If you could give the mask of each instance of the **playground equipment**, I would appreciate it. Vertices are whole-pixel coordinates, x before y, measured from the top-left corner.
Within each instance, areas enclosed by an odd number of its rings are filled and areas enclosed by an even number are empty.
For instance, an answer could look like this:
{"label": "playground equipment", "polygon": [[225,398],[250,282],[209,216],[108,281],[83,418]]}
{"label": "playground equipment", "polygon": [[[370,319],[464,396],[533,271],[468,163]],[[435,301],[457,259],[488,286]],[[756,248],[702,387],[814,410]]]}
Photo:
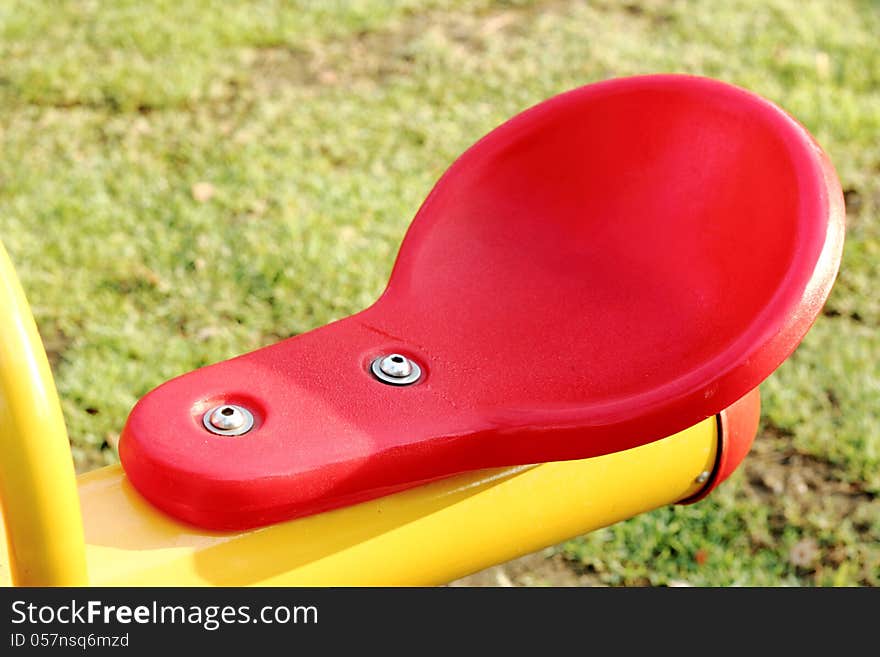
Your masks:
{"label": "playground equipment", "polygon": [[11,265],[3,253],[0,290],[7,313],[0,323],[0,486],[9,552],[0,574],[16,584],[438,584],[663,505],[700,500],[732,472],[748,452],[758,424],[760,383],[794,350],[820,312],[838,270],[843,241],[844,206],[834,167],[804,128],[775,105],[742,89],[702,77],[659,75],[609,80],[556,96],[514,117],[469,148],[444,174],[421,206],[403,242],[387,288],[376,304],[351,317],[167,382],[138,401],[121,433],[119,465],[74,478],[65,430],[44,352]]}

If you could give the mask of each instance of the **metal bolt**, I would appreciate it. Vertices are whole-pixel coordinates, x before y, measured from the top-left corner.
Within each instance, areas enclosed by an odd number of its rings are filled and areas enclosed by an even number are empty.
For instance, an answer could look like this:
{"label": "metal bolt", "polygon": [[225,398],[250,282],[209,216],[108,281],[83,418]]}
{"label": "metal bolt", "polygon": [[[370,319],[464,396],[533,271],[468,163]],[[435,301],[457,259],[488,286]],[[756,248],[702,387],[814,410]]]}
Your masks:
{"label": "metal bolt", "polygon": [[375,377],[381,381],[393,385],[408,385],[417,381],[421,376],[421,369],[417,363],[410,359],[400,354],[396,353],[378,357],[372,361],[371,370]]}
{"label": "metal bolt", "polygon": [[244,435],[254,426],[254,417],[249,410],[241,406],[229,404],[224,404],[208,410],[203,416],[203,424],[207,430],[217,435],[232,436]]}
{"label": "metal bolt", "polygon": [[413,368],[411,362],[404,356],[397,354],[392,354],[381,359],[379,363],[379,367],[381,371],[391,377],[398,378],[404,378],[410,376]]}
{"label": "metal bolt", "polygon": [[703,484],[707,482],[710,476],[710,471],[702,471],[696,478],[696,483]]}

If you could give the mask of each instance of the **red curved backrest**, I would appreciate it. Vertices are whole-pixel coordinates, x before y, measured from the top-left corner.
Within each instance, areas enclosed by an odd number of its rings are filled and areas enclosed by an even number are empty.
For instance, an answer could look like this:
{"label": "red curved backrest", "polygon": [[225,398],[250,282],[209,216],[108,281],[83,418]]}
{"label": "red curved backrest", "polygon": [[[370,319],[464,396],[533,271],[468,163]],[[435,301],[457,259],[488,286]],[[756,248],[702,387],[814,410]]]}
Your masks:
{"label": "red curved backrest", "polygon": [[[773,104],[741,89],[704,78],[665,75],[618,79],[583,87],[550,99],[503,124],[464,153],[441,178],[417,214],[404,241],[386,291],[374,305],[355,316],[252,353],[177,378],[147,395],[132,412],[121,439],[120,456],[133,485],[160,507],[192,523],[224,529],[253,526],[356,501],[457,472],[482,467],[587,457],[622,450],[670,435],[724,409],[758,385],[792,352],[820,311],[836,274],[843,242],[843,202],[832,166],[806,130]],[[202,413],[216,403],[240,403],[254,412],[256,428],[240,438],[212,436],[202,427]],[[396,351],[422,366],[423,378],[408,387],[383,385],[369,371],[374,357]]]}

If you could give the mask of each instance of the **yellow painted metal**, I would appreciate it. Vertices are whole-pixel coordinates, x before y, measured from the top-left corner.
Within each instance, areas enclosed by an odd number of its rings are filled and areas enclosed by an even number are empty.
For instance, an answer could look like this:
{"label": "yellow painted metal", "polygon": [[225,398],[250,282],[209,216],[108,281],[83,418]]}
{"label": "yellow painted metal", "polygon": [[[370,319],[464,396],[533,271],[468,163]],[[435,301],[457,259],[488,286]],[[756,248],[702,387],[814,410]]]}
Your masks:
{"label": "yellow painted metal", "polygon": [[45,352],[25,297],[5,248],[0,244],[0,397],[0,504],[5,523],[8,560],[0,559],[0,575],[19,585],[32,586],[87,584],[84,538],[73,463],[62,413]]}
{"label": "yellow painted metal", "polygon": [[365,503],[256,530],[234,533],[207,532],[178,523],[155,509],[134,490],[119,467],[113,466],[82,475],[78,480],[85,522],[88,565],[93,585],[430,585],[448,582],[456,578],[693,495],[702,487],[695,481],[701,472],[714,468],[717,434],[715,417],[705,421],[671,437],[627,451],[591,459],[479,471],[450,478]]}

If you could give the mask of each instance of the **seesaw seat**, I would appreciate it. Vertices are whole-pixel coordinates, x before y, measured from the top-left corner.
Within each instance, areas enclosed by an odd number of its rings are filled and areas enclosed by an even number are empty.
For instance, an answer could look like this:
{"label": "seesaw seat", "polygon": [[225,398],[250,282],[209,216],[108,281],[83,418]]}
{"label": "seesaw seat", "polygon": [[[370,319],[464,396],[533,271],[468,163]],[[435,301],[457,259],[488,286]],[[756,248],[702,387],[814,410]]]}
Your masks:
{"label": "seesaw seat", "polygon": [[[509,120],[465,152],[437,183],[416,216],[403,243],[386,291],[373,306],[351,317],[257,351],[176,378],[145,396],[132,411],[121,438],[120,456],[129,479],[145,497],[170,514],[197,525],[225,529],[253,527],[358,501],[476,468],[591,457],[626,449],[670,435],[721,411],[751,391],[793,351],[819,313],[838,269],[843,237],[843,206],[839,185],[829,161],[805,130],[779,108],[753,94],[716,81],[685,76],[644,76],[589,85],[551,99]],[[244,436],[216,436],[204,431],[202,414],[219,403],[240,404],[252,410],[256,426]],[[400,353],[422,366],[422,378],[411,387],[384,385],[369,372],[372,360],[387,353]]]}

